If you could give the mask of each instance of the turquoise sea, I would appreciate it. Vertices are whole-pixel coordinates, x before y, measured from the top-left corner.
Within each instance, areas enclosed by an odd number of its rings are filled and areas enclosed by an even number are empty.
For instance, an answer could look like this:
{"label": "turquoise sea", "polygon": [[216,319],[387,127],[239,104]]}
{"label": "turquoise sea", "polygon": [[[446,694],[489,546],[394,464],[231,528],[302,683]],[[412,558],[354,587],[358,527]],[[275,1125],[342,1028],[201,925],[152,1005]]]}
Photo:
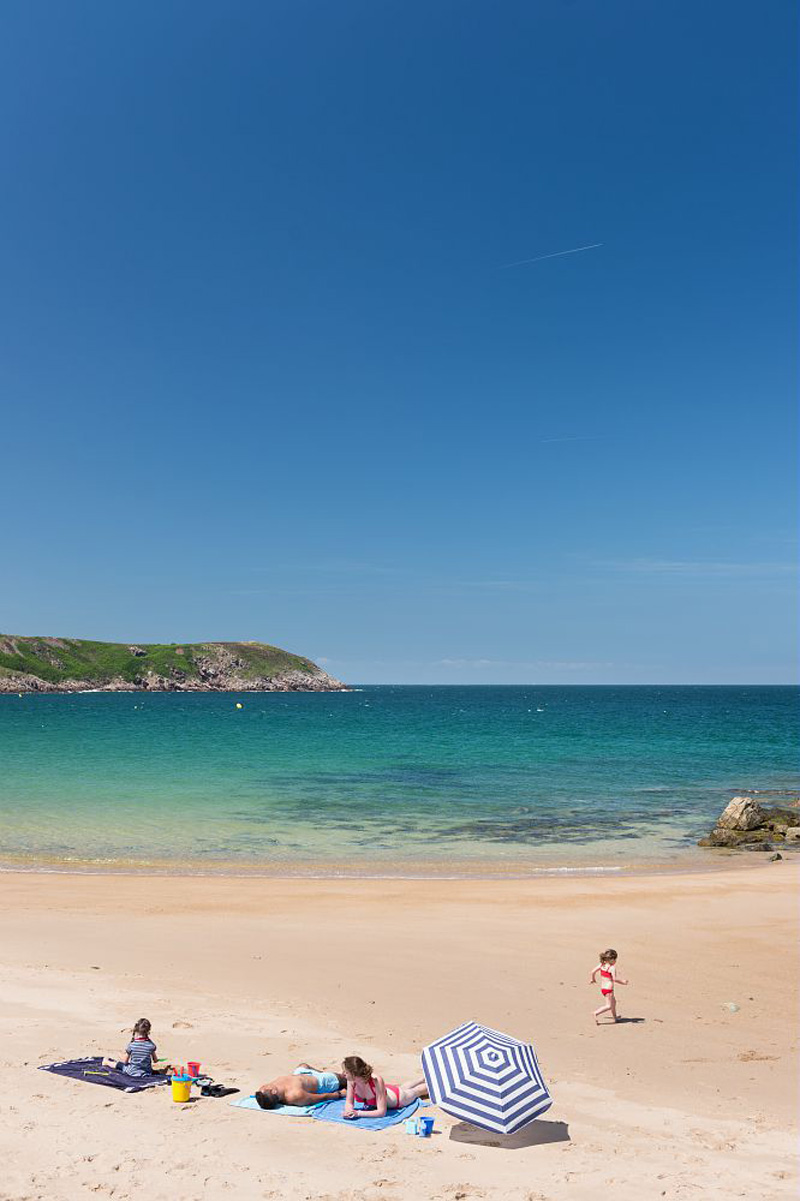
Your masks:
{"label": "turquoise sea", "polygon": [[87,694],[0,696],[0,860],[5,867],[252,871],[268,873],[431,875],[496,874],[703,862],[716,857],[693,846],[731,796],[746,790],[797,794],[799,692],[793,687],[370,686],[337,694]]}

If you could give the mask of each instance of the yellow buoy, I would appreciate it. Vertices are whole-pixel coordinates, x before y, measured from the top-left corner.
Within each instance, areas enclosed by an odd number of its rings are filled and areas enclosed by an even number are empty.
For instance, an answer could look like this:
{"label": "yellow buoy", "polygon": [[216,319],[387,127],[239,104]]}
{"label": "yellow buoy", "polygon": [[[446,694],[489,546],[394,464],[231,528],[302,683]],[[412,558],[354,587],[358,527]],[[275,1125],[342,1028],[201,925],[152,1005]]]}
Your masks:
{"label": "yellow buoy", "polygon": [[243,707],[242,703],[238,702],[236,704],[236,708],[238,709],[242,709]]}

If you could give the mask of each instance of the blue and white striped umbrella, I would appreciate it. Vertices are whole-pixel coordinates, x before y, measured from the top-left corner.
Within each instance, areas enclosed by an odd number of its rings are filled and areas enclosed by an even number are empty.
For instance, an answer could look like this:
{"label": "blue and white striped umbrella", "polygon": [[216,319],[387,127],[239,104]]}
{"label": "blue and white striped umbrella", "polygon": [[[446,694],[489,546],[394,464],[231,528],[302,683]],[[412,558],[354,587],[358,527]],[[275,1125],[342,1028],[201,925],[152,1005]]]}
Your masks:
{"label": "blue and white striped umbrella", "polygon": [[533,1046],[473,1022],[467,1022],[425,1048],[422,1055],[423,1068],[431,1099],[451,1115],[494,1132],[511,1134],[526,1126],[549,1108],[552,1100],[541,1074]]}

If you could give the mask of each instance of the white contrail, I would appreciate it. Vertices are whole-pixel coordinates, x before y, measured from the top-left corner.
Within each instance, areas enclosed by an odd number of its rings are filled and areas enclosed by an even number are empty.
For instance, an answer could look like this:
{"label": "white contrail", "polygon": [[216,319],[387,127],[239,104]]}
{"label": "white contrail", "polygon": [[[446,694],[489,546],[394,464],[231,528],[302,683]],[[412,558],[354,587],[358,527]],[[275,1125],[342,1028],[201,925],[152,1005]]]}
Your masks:
{"label": "white contrail", "polygon": [[602,435],[575,435],[571,436],[564,436],[541,438],[538,440],[540,444],[566,442],[580,440],[596,440],[604,436]]}
{"label": "white contrail", "polygon": [[604,245],[603,243],[594,243],[566,250],[538,256],[501,265],[497,269],[507,269],[567,255],[573,254],[600,247]]}

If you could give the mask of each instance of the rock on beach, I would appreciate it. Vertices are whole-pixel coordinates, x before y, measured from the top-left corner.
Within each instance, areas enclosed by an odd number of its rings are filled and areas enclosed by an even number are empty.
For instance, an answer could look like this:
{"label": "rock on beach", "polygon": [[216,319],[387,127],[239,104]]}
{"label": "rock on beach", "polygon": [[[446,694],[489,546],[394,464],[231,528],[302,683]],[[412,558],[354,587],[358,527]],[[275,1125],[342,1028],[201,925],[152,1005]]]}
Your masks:
{"label": "rock on beach", "polygon": [[756,801],[750,798],[738,796],[732,799],[717,820],[717,828],[745,831],[759,827],[763,820],[764,812],[762,806]]}
{"label": "rock on beach", "polygon": [[775,849],[774,843],[785,844],[795,843],[800,848],[800,827],[797,823],[797,808],[767,807],[750,797],[736,796],[729,802],[717,820],[716,826],[708,836],[699,840],[698,845],[702,847],[738,849],[752,851],[771,851]]}

